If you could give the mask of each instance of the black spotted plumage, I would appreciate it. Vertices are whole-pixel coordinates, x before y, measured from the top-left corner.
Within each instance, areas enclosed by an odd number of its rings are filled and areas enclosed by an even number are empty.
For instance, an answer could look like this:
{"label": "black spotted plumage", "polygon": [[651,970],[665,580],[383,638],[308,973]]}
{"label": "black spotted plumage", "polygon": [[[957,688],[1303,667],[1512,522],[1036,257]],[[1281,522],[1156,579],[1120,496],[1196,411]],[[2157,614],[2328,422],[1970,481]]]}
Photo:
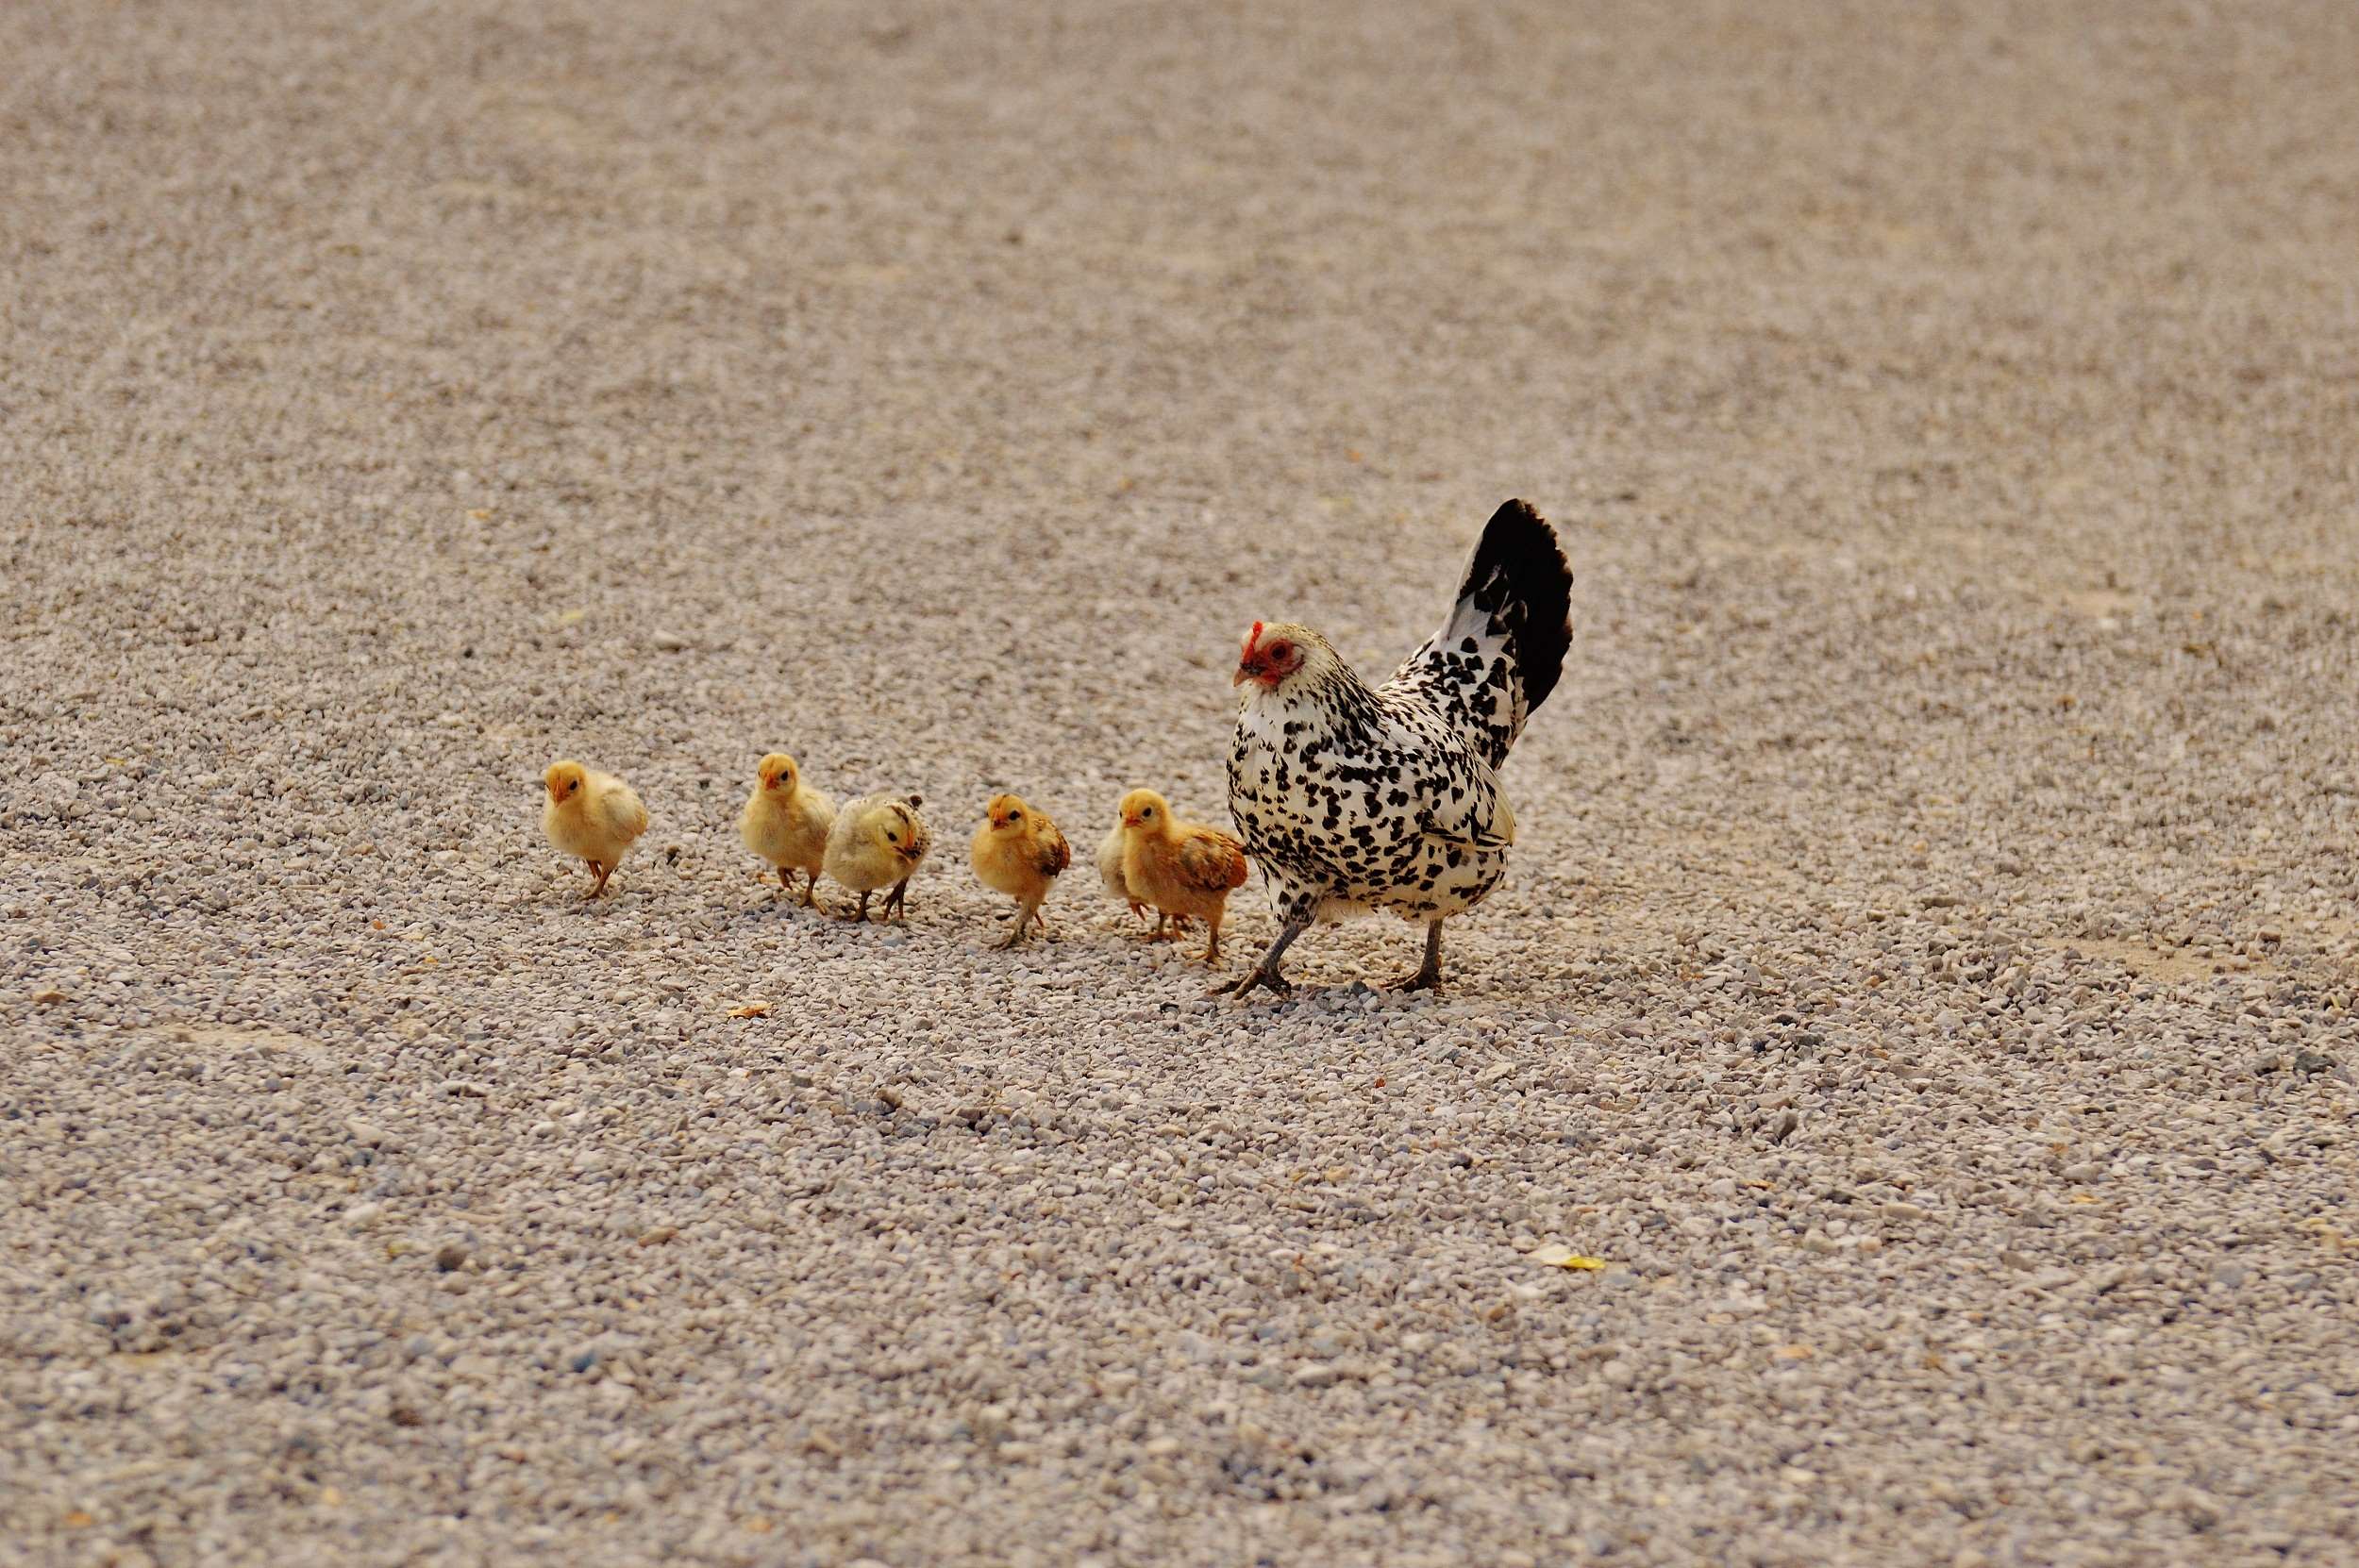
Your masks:
{"label": "black spotted plumage", "polygon": [[[1511,500],[1494,514],[1478,542],[1447,620],[1388,679],[1371,689],[1315,631],[1291,625],[1257,626],[1241,659],[1240,682],[1248,682],[1229,766],[1230,808],[1248,852],[1264,868],[1285,929],[1262,966],[1276,986],[1276,956],[1311,919],[1375,908],[1432,923],[1480,903],[1503,877],[1514,823],[1496,773],[1532,712],[1554,688],[1569,643],[1570,573],[1551,527],[1524,503]],[[1438,935],[1420,976],[1438,970]]]}

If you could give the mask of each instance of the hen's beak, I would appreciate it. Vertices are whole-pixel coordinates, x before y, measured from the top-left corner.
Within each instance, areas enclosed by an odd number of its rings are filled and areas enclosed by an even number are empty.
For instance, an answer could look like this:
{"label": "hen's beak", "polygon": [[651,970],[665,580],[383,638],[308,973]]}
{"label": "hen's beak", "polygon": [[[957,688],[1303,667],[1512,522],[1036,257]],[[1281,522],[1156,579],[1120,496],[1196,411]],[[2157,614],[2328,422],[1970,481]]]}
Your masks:
{"label": "hen's beak", "polygon": [[1241,662],[1233,674],[1231,682],[1232,688],[1245,684],[1247,680],[1256,678],[1258,671],[1248,664]]}

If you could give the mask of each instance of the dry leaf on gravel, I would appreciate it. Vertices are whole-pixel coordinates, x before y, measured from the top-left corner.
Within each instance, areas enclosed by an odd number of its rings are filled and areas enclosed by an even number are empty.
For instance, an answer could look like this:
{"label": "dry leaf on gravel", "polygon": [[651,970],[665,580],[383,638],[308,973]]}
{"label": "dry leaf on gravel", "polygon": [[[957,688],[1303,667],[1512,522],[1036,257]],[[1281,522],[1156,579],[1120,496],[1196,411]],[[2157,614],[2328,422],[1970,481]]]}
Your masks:
{"label": "dry leaf on gravel", "polygon": [[1560,1243],[1550,1243],[1537,1249],[1530,1255],[1531,1260],[1549,1266],[1581,1271],[1603,1271],[1608,1265],[1605,1259],[1574,1253],[1570,1248]]}
{"label": "dry leaf on gravel", "polygon": [[768,1016],[769,1003],[752,1003],[728,1009],[727,1016],[733,1019],[741,1019]]}

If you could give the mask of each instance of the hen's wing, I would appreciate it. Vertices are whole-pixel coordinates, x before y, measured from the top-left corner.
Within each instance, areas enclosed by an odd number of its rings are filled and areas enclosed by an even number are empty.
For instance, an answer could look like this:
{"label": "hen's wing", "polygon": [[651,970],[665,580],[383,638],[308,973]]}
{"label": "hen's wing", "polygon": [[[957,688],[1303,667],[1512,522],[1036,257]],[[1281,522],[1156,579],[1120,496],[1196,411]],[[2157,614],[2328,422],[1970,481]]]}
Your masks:
{"label": "hen's wing", "polygon": [[1245,882],[1248,871],[1242,843],[1232,837],[1210,828],[1196,828],[1180,842],[1174,859],[1182,880],[1207,892],[1218,892],[1235,889]]}
{"label": "hen's wing", "polygon": [[1464,757],[1464,767],[1445,765],[1419,776],[1416,789],[1419,826],[1427,836],[1474,848],[1494,849],[1513,845],[1515,830],[1514,813],[1494,770],[1476,757]]}

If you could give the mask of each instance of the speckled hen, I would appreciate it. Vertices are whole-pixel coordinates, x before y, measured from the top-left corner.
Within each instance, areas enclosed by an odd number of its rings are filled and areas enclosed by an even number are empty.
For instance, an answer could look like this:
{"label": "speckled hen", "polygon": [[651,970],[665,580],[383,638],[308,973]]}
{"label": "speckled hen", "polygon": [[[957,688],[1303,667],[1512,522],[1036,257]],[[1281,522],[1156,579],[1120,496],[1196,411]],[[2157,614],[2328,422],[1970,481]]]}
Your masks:
{"label": "speckled hen", "polygon": [[1219,991],[1243,997],[1258,986],[1289,991],[1280,966],[1287,948],[1314,922],[1379,909],[1396,912],[1428,929],[1423,961],[1398,987],[1414,991],[1439,985],[1442,923],[1481,902],[1503,878],[1515,824],[1497,772],[1524,725],[1555,687],[1569,642],[1570,573],[1552,528],[1527,503],[1510,499],[1489,520],[1445,625],[1380,686],[1366,686],[1318,632],[1295,624],[1255,624],[1246,636],[1232,684],[1246,687],[1229,766],[1230,808],[1249,854],[1264,868],[1280,928],[1262,959],[1243,979]]}

